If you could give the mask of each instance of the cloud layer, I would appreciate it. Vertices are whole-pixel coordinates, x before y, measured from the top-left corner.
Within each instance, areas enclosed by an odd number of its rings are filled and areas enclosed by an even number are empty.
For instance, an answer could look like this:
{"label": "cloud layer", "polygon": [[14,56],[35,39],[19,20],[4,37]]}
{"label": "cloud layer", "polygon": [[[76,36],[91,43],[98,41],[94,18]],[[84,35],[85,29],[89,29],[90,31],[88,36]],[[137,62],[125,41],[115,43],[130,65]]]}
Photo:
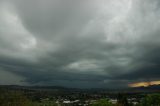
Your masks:
{"label": "cloud layer", "polygon": [[7,77],[0,77],[0,84],[10,84],[33,85],[56,85],[61,86],[86,88],[99,87],[105,88],[112,87],[125,87],[130,83],[139,81],[154,80],[159,80],[160,74],[160,67],[159,69],[160,61],[160,17],[160,1],[158,0],[150,1],[152,0],[71,0],[33,0],[2,0],[0,3],[0,74]]}

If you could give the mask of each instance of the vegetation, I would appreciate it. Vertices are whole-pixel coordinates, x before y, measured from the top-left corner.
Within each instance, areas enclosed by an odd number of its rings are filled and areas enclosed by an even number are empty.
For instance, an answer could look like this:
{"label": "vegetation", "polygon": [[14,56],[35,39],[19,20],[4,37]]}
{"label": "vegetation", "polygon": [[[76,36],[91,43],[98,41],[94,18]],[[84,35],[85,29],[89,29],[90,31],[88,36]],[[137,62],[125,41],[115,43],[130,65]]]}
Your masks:
{"label": "vegetation", "polygon": [[160,106],[160,94],[152,94],[148,95],[141,101],[140,106]]}
{"label": "vegetation", "polygon": [[28,106],[28,103],[31,103],[29,101],[22,93],[13,91],[12,92],[10,91],[6,92],[1,92],[0,97],[0,106]]}
{"label": "vegetation", "polygon": [[55,102],[53,101],[47,101],[43,100],[45,101],[41,101],[39,102],[40,101],[35,101],[35,102],[31,100],[28,99],[23,93],[24,92],[10,91],[5,92],[7,91],[1,91],[0,94],[0,106],[57,106]]}
{"label": "vegetation", "polygon": [[100,100],[99,100],[95,102],[92,104],[90,105],[93,106],[114,106],[111,102],[110,103],[108,99],[102,99]]}
{"label": "vegetation", "polygon": [[129,104],[126,96],[121,94],[119,94],[118,97],[118,101],[117,106],[131,106],[131,104]]}

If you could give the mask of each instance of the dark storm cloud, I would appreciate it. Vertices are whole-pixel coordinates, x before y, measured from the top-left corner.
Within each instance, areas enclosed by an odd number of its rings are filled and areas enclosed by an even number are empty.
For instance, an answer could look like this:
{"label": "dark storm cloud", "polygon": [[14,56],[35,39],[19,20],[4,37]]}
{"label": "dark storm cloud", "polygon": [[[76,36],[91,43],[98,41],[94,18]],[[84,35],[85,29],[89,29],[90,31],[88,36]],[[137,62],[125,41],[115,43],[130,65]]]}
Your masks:
{"label": "dark storm cloud", "polygon": [[[150,0],[91,0],[84,1],[74,0],[33,0],[4,0],[0,2],[0,68],[1,74],[0,76],[1,84],[7,83],[8,84],[39,85],[57,85],[71,87],[126,87],[128,83],[143,80],[159,80],[160,50],[160,37],[159,33],[160,23],[160,2],[157,0],[152,1]],[[4,76],[11,76],[5,78]]]}
{"label": "dark storm cloud", "polygon": [[142,50],[138,52],[141,52],[141,56],[139,57],[138,55],[135,59],[134,57],[134,62],[136,63],[138,67],[134,69],[130,72],[121,76],[120,76],[116,78],[122,79],[133,80],[137,79],[146,80],[146,79],[148,80],[152,80],[159,79],[160,75],[160,70],[159,72],[160,68],[159,66],[160,64],[160,58],[159,53],[160,55],[160,50],[157,48],[160,48],[160,47],[157,43],[156,45],[152,43],[150,44],[141,44],[141,47],[139,47],[139,50]]}

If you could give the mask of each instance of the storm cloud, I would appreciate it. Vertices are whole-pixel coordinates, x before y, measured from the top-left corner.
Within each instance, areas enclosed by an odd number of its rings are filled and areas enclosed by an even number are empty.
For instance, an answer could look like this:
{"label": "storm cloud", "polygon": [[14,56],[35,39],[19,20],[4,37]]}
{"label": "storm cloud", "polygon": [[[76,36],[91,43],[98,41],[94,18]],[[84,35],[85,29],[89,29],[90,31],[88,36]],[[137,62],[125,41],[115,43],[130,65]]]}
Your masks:
{"label": "storm cloud", "polygon": [[0,84],[38,85],[47,85],[60,86],[84,88],[88,88],[99,87],[103,88],[116,87],[126,87],[131,82],[151,80],[160,80],[160,36],[160,0],[44,0],[1,0],[0,3]]}

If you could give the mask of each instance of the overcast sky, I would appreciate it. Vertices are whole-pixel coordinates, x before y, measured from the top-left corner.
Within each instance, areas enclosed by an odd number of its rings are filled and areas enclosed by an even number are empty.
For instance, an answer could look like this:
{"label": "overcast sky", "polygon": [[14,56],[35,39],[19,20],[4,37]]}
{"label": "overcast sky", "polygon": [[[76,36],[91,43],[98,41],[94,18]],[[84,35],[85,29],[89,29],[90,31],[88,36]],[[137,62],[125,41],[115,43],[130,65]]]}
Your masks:
{"label": "overcast sky", "polygon": [[104,88],[114,88],[127,87],[128,84],[135,82],[153,80],[160,80],[160,0],[1,0],[0,3],[0,84],[35,85],[44,85],[59,86],[85,88],[95,88],[99,87]]}

